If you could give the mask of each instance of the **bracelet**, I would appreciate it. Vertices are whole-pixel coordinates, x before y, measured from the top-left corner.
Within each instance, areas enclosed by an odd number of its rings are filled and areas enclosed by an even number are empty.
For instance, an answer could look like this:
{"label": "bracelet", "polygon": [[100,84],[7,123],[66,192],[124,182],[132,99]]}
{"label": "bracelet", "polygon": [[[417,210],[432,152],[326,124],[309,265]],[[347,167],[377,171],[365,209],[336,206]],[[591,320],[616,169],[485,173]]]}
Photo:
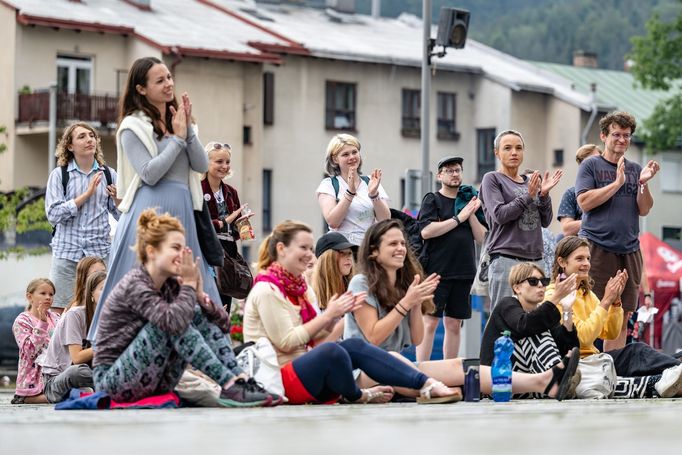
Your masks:
{"label": "bracelet", "polygon": [[405,312],[406,315],[409,311],[403,307],[401,303],[399,302],[398,301],[397,306],[401,308],[403,312]]}
{"label": "bracelet", "polygon": [[344,199],[350,202],[351,204],[353,200],[353,198],[348,196],[349,195],[344,195]]}
{"label": "bracelet", "polygon": [[378,191],[375,196],[368,194],[368,195],[371,201],[372,199],[373,201],[378,199],[380,195],[379,195]]}
{"label": "bracelet", "polygon": [[346,189],[346,193],[352,196],[355,196],[357,193],[352,192],[348,189]]}
{"label": "bracelet", "polygon": [[395,311],[399,313],[402,317],[406,317],[407,313],[405,313],[401,312],[398,308],[399,308],[397,304],[394,308]]}
{"label": "bracelet", "polygon": [[621,307],[622,305],[622,301],[620,298],[614,302],[611,306],[616,307]]}
{"label": "bracelet", "polygon": [[455,221],[456,221],[457,225],[455,226],[459,226],[461,223],[461,222],[457,215],[455,215],[451,218]]}
{"label": "bracelet", "polygon": [[573,311],[563,311],[563,321],[568,321],[572,312]]}

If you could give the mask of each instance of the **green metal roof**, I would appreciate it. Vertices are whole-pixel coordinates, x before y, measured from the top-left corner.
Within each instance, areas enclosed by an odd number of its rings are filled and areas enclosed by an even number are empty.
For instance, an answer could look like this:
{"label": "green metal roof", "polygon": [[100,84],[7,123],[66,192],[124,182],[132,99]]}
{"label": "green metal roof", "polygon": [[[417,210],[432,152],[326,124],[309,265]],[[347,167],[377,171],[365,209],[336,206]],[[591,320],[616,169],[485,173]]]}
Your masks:
{"label": "green metal roof", "polygon": [[596,92],[597,104],[601,108],[624,110],[633,114],[640,124],[644,120],[650,116],[658,102],[671,96],[672,92],[668,91],[644,89],[640,86],[635,86],[635,79],[631,73],[620,71],[580,67],[559,64],[540,62],[531,62],[542,69],[554,73],[572,82],[576,90],[586,93],[590,93],[590,87],[592,83],[596,83]]}

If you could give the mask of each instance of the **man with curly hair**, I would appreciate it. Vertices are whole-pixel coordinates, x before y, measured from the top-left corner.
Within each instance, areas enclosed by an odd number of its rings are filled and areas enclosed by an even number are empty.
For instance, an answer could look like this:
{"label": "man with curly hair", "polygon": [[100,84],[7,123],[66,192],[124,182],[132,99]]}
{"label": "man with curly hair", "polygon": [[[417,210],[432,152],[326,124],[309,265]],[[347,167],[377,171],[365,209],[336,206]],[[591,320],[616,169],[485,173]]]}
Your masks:
{"label": "man with curly hair", "polygon": [[55,228],[51,245],[52,249],[52,258],[50,276],[56,287],[52,309],[60,313],[72,301],[77,262],[85,256],[93,256],[101,258],[107,262],[111,244],[108,214],[111,213],[117,220],[121,214],[116,207],[120,201],[117,197],[116,184],[117,175],[113,169],[107,168],[104,162],[100,136],[92,126],[83,122],[78,122],[65,129],[56,151],[58,167],[53,170],[49,176],[46,190],[45,205],[47,219]]}
{"label": "man with curly hair", "polygon": [[[629,275],[621,297],[623,309],[626,313],[636,311],[642,266],[642,258],[639,241],[639,218],[648,215],[654,202],[647,183],[660,169],[660,165],[651,159],[644,167],[624,158],[636,128],[635,117],[626,112],[611,112],[600,120],[600,138],[604,143],[603,155],[588,158],[580,164],[575,187],[578,203],[583,213],[582,223],[579,235],[591,241],[591,262],[597,266],[593,268],[594,292],[601,299],[608,281],[617,271],[625,269]],[[617,338],[604,341],[604,352],[625,347],[627,317],[624,317],[621,332]]]}

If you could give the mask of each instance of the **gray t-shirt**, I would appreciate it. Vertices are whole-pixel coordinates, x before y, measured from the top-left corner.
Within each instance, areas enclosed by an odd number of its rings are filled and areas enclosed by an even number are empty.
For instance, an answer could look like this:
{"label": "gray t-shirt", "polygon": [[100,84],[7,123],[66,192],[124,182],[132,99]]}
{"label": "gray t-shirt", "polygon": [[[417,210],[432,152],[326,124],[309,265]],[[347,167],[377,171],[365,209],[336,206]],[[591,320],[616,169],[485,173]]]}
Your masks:
{"label": "gray t-shirt", "polygon": [[[637,193],[639,189],[639,177],[642,169],[640,165],[625,159],[625,182],[613,197],[594,209],[583,213],[581,229],[579,235],[585,237],[603,249],[620,254],[627,254],[639,250],[639,209],[637,203]],[[575,191],[578,196],[583,193],[590,190],[604,187],[612,183],[616,178],[617,165],[608,161],[601,156],[595,156],[587,159],[581,163],[576,179]]]}
{"label": "gray t-shirt", "polygon": [[[411,331],[409,323],[409,317],[404,317],[400,324],[390,336],[382,343],[378,347],[388,351],[394,351],[398,352],[412,345],[411,336]],[[374,295],[369,293],[367,279],[363,274],[358,274],[353,277],[349,283],[348,290],[355,294],[359,292],[368,292],[366,303],[377,309],[379,320],[387,315],[388,311],[380,305]],[[345,319],[343,339],[356,338],[360,338],[368,341],[358,325],[353,313],[346,313]]]}
{"label": "gray t-shirt", "polygon": [[77,345],[81,346],[83,340],[86,336],[86,318],[84,306],[79,306],[71,309],[62,315],[55,329],[47,349],[46,354],[42,360],[42,373],[49,375],[58,375],[69,367],[72,363],[71,357],[69,351],[69,345]]}
{"label": "gray t-shirt", "polygon": [[488,240],[488,254],[499,253],[532,260],[543,258],[543,244],[541,228],[548,227],[552,220],[552,208],[550,196],[531,199],[528,190],[528,178],[523,175],[524,181],[520,183],[497,171],[485,173],[480,187],[479,196],[483,204],[484,212],[489,229]]}

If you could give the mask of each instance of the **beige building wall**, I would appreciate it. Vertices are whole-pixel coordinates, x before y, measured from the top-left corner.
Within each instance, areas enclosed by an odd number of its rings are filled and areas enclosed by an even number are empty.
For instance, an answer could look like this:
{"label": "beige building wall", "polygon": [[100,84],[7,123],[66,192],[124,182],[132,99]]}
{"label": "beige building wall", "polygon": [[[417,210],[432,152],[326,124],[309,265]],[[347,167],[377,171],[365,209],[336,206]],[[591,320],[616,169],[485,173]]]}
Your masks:
{"label": "beige building wall", "polygon": [[16,43],[16,26],[15,10],[0,4],[0,41],[4,47],[0,53],[0,99],[5,101],[0,104],[0,126],[6,127],[6,134],[0,134],[0,143],[5,144],[7,148],[4,153],[0,153],[0,191],[8,191],[15,188],[14,156],[15,142],[15,103],[10,101],[15,99],[15,65],[17,48]]}
{"label": "beige building wall", "polygon": [[[402,89],[420,89],[420,68],[337,61],[289,56],[283,66],[266,66],[264,70],[275,73],[275,115],[274,126],[264,126],[263,167],[273,170],[273,224],[289,217],[308,222],[319,235],[324,223],[314,192],[324,175],[324,158],[327,144],[337,131],[325,129],[325,81],[356,83],[356,115],[357,131],[350,133],[357,136],[362,145],[363,173],[368,174],[374,168],[381,168],[383,172],[382,184],[390,196],[392,207],[401,208],[401,182],[406,169],[421,169],[421,147],[419,138],[404,137],[401,133],[402,111]],[[490,96],[486,93],[491,84],[478,82],[479,76],[441,71],[432,79],[430,130],[430,160],[432,171],[440,158],[449,155],[463,156],[465,160],[465,177],[472,181],[476,172],[475,127],[492,127],[483,119],[500,112],[500,108],[493,102],[497,94]],[[456,126],[461,135],[458,141],[441,140],[437,138],[437,114],[436,95],[439,91],[457,93]],[[499,91],[503,96],[508,89]]]}

